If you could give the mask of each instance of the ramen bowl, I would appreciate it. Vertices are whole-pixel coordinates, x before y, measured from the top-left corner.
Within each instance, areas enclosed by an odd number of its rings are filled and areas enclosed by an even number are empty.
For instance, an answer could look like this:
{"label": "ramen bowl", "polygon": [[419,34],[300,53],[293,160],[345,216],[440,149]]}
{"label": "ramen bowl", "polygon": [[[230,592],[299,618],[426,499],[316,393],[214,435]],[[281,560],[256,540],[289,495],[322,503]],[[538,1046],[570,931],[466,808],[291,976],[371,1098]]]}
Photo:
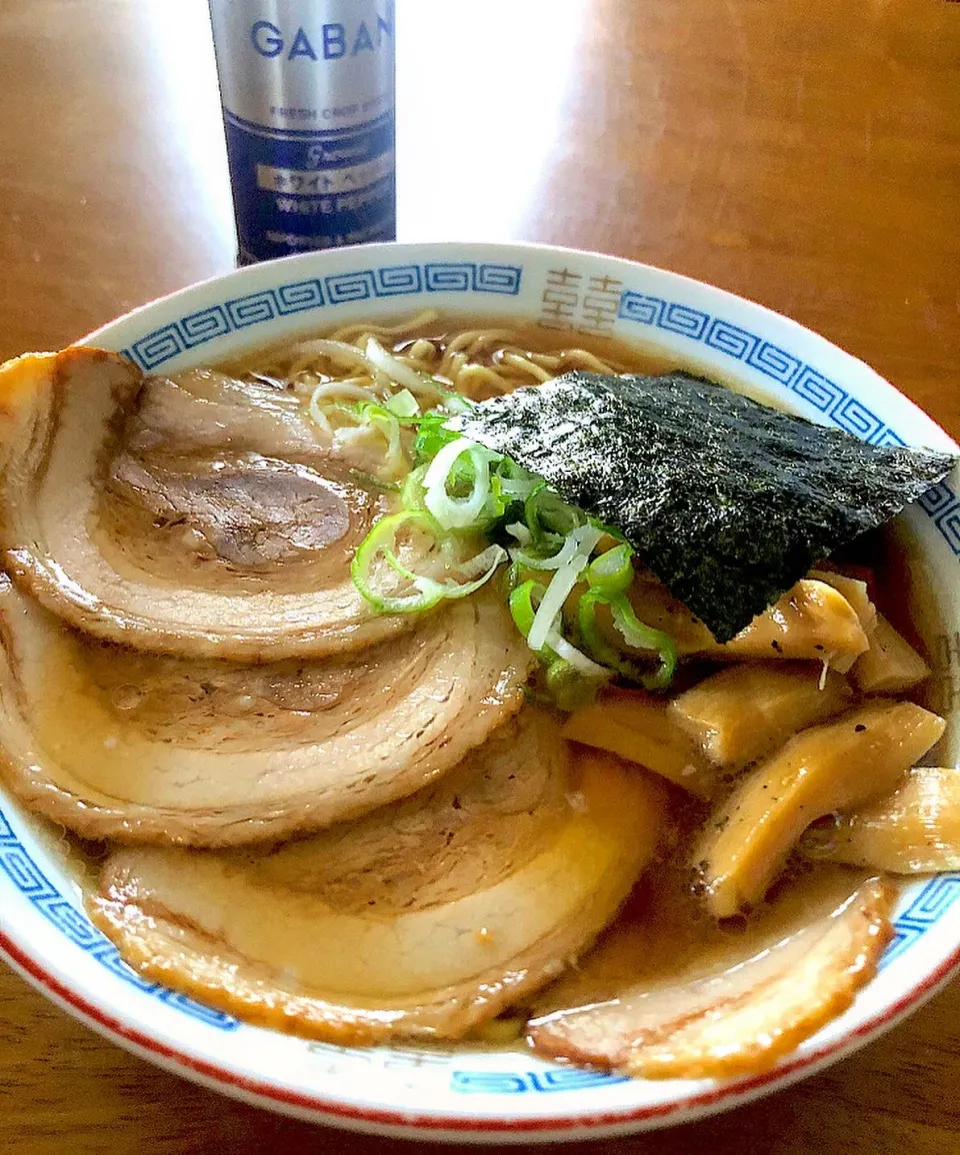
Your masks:
{"label": "ramen bowl", "polygon": [[[466,1141],[578,1140],[663,1127],[736,1106],[816,1072],[886,1031],[936,991],[960,965],[960,875],[938,875],[909,883],[900,892],[892,938],[876,975],[848,1009],[768,1072],[734,1079],[645,1081],[542,1061],[519,1044],[510,1050],[476,1046],[352,1048],[310,1041],[254,1027],[144,979],[121,962],[115,948],[88,920],[77,875],[49,831],[0,790],[0,949],[11,965],[53,1001],[121,1046],[166,1068],[248,1102],[317,1122],[403,1137]],[[612,257],[541,246],[448,243],[368,246],[300,256],[236,271],[148,304],[86,337],[84,342],[123,352],[146,372],[170,372],[235,356],[253,348],[359,321],[385,321],[434,308],[448,315],[493,317],[624,341],[738,385],[757,397],[879,445],[914,444],[954,451],[958,448],[930,419],[867,366],[809,330],[754,303],[675,274]],[[960,491],[956,474],[934,488],[900,520],[898,531],[916,598],[913,613],[934,668],[930,701],[949,721],[939,757],[954,765],[960,736],[960,710],[949,691],[960,676],[958,561],[960,554]]]}

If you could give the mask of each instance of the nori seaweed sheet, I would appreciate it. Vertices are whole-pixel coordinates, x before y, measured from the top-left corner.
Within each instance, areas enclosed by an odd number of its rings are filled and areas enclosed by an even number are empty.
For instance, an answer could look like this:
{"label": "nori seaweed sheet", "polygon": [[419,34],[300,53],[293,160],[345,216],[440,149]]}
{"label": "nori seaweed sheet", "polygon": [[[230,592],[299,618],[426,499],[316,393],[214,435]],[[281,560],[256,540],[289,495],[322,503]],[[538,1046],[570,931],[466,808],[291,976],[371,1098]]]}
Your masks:
{"label": "nori seaweed sheet", "polygon": [[526,388],[482,403],[447,425],[543,477],[564,499],[622,531],[645,564],[705,624],[720,643],[730,640],[809,571],[813,564],[861,534],[886,522],[946,475],[956,458],[931,450],[869,445],[842,430],[821,426],[758,403],[716,383],[680,372],[659,376],[610,376],[574,371],[536,388]]}

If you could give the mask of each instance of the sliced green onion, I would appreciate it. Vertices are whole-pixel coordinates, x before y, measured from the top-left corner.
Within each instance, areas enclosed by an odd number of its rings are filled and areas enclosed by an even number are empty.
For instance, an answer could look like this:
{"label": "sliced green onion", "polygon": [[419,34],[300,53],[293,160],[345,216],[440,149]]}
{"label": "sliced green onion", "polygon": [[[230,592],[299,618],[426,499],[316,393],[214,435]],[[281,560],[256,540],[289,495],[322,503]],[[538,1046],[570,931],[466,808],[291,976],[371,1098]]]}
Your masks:
{"label": "sliced green onion", "polygon": [[632,561],[633,551],[629,544],[623,543],[601,554],[591,562],[586,571],[585,576],[590,587],[608,593],[624,593],[629,589],[634,577]]}
{"label": "sliced green onion", "polygon": [[526,525],[520,522],[516,522],[506,526],[505,531],[517,540],[521,546],[529,544],[531,540],[531,535],[530,531]]}
{"label": "sliced green onion", "polygon": [[425,510],[423,479],[429,466],[425,464],[416,467],[405,478],[401,491],[401,502],[404,508],[410,510]]}
{"label": "sliced green onion", "polygon": [[470,411],[475,403],[453,389],[449,381],[442,379],[422,370],[416,370],[424,386],[436,392],[441,397],[441,404],[439,408],[444,411],[441,415],[444,421],[451,416],[463,414]]}
{"label": "sliced green onion", "polygon": [[507,508],[511,503],[511,499],[503,493],[501,479],[494,469],[490,472],[490,491],[483,508],[476,529],[487,529],[491,525],[499,521],[503,516]]}
{"label": "sliced green onion", "polygon": [[543,479],[521,467],[512,458],[504,456],[498,469],[504,480],[525,487],[528,493],[544,484]]}
{"label": "sliced green onion", "polygon": [[[508,555],[500,546],[492,545],[457,567],[455,572],[469,580],[461,582],[452,576],[443,581],[413,572],[401,563],[395,551],[397,532],[404,527],[415,527],[430,532],[443,546],[446,536],[434,518],[426,511],[407,510],[384,518],[375,524],[358,550],[351,564],[351,575],[358,591],[379,612],[416,612],[430,608],[442,600],[463,598],[479,589],[491,578]],[[398,595],[385,594],[375,589],[373,583],[373,569],[379,555],[397,575],[411,583],[414,588],[409,593]]]}
{"label": "sliced green onion", "polygon": [[[546,702],[570,713],[587,705],[593,700],[602,682],[599,678],[587,677],[577,671],[570,662],[557,658],[548,665],[546,673],[547,696]],[[535,696],[533,700],[543,700]]]}
{"label": "sliced green onion", "polygon": [[443,397],[442,406],[446,411],[447,415],[460,415],[468,412],[473,408],[473,404],[469,399],[454,391],[440,390]]}
{"label": "sliced green onion", "polygon": [[460,439],[460,435],[445,428],[445,422],[449,419],[448,415],[431,412],[420,419],[413,449],[415,459],[417,463],[430,463],[443,446]]}
{"label": "sliced green onion", "polygon": [[612,597],[610,601],[614,623],[627,643],[637,649],[659,651],[667,643],[672,644],[672,639],[666,634],[640,622],[628,600],[624,596]]}
{"label": "sliced green onion", "polygon": [[558,495],[542,483],[525,500],[525,519],[535,542],[539,546],[542,541],[556,541],[558,537],[564,537],[577,527],[584,524],[585,519],[581,512],[563,501]]}
{"label": "sliced green onion", "polygon": [[[457,572],[466,579],[472,579],[480,574],[484,574],[481,584],[487,580],[498,566],[507,559],[507,552],[499,545],[493,544],[470,559],[457,565]],[[442,583],[446,588],[450,588],[447,583]],[[464,596],[459,593],[455,596]]]}
{"label": "sliced green onion", "polygon": [[[415,527],[425,530],[438,539],[442,532],[432,517],[426,511],[406,510],[400,513],[384,517],[375,523],[354,556],[351,563],[351,577],[359,592],[378,613],[416,612],[430,608],[443,599],[444,593],[441,584],[429,578],[419,578],[399,563],[395,551],[397,532],[404,527]],[[373,587],[373,569],[378,556],[382,557],[393,570],[413,583],[414,589],[408,593],[400,595],[384,594]]]}
{"label": "sliced green onion", "polygon": [[387,443],[387,452],[386,457],[391,464],[395,465],[399,462],[405,463],[400,436],[400,427],[399,423],[394,415],[381,407],[372,405],[366,406],[363,415],[363,423],[381,432]]}
{"label": "sliced green onion", "polygon": [[385,407],[396,417],[404,419],[420,415],[420,407],[415,395],[405,388],[384,401]]}
{"label": "sliced green onion", "polygon": [[546,591],[543,585],[533,580],[527,580],[511,591],[508,604],[514,622],[523,637],[528,638],[535,619],[537,609]]}
{"label": "sliced green onion", "polygon": [[577,623],[581,639],[589,654],[598,662],[620,673],[629,673],[623,667],[623,660],[621,655],[607,639],[599,628],[596,617],[596,609],[598,605],[610,605],[610,597],[601,591],[589,589],[582,594],[577,604]]}
{"label": "sliced green onion", "polygon": [[520,500],[526,500],[536,489],[544,484],[536,479],[527,480],[501,476],[503,492]]}
{"label": "sliced green onion", "polygon": [[669,635],[646,625],[638,619],[630,603],[624,594],[620,594],[611,599],[611,607],[614,624],[627,643],[635,648],[656,651],[659,655],[661,664],[657,674],[644,679],[644,685],[649,689],[661,689],[669,685],[674,677],[677,663],[677,654],[675,642]]}
{"label": "sliced green onion", "polygon": [[[457,572],[465,578],[477,580],[461,582],[451,577],[442,581],[423,575],[418,575],[401,564],[395,554],[390,549],[382,549],[383,555],[388,564],[396,573],[412,582],[416,588],[429,595],[439,592],[440,598],[459,599],[475,591],[487,582],[507,556],[505,551],[497,545],[493,545],[456,567]],[[441,552],[447,553],[448,540],[444,538],[441,542]]]}
{"label": "sliced green onion", "polygon": [[570,533],[557,552],[549,555],[543,556],[527,552],[522,549],[514,549],[510,551],[512,559],[529,568],[543,571],[558,570],[570,561],[581,547],[575,533]]}
{"label": "sliced green onion", "polygon": [[402,493],[401,486],[398,482],[382,479],[374,475],[355,468],[348,468],[349,475],[362,484],[388,492]]}
{"label": "sliced green onion", "polygon": [[[425,491],[424,503],[444,529],[459,529],[469,527],[479,520],[491,492],[490,477],[490,462],[498,456],[466,438],[461,438],[441,448],[422,479]],[[466,497],[455,497],[448,492],[448,484],[460,460],[465,457],[472,468],[471,490]]]}
{"label": "sliced green onion", "polygon": [[[551,670],[557,660],[573,668],[581,675],[593,678],[607,678],[611,671],[596,663],[567,641],[555,628],[548,632],[546,645],[537,651]],[[546,592],[544,585],[529,579],[510,593],[509,602],[511,615],[518,629],[528,640],[536,617],[538,607],[542,602]]]}
{"label": "sliced green onion", "polygon": [[515,563],[511,563],[503,572],[502,581],[502,591],[506,600],[509,601],[509,596],[519,583],[520,579],[519,567]]}
{"label": "sliced green onion", "polygon": [[496,545],[463,563],[462,572],[468,577],[467,570],[471,574],[479,572],[480,576],[468,581],[460,582],[452,578],[439,582],[434,579],[423,577],[414,577],[414,583],[419,589],[433,593],[439,591],[441,599],[456,600],[466,597],[483,587],[493,576],[506,557],[505,551]]}
{"label": "sliced green onion", "polygon": [[625,536],[620,530],[604,522],[597,518],[588,515],[587,522],[602,530],[605,534],[613,538],[619,542],[626,542]]}
{"label": "sliced green onion", "polygon": [[592,678],[609,678],[613,671],[593,661],[570,643],[555,629],[548,632],[546,645],[561,660],[566,662],[580,674]]}
{"label": "sliced green onion", "polygon": [[380,404],[365,404],[356,409],[346,406],[336,406],[350,416],[353,421],[359,423],[351,426],[343,425],[333,430],[333,444],[335,448],[342,449],[365,438],[372,431],[382,436],[386,444],[383,465],[388,469],[391,480],[402,478],[409,472],[410,463],[401,440],[400,421]]}
{"label": "sliced green onion", "polygon": [[[513,620],[544,667],[546,681],[556,705],[569,709],[593,693],[601,682],[617,672],[651,690],[670,684],[677,664],[676,648],[670,636],[639,621],[626,595],[634,579],[634,551],[619,532],[563,501],[543,480],[520,468],[515,462],[445,428],[449,414],[435,410],[419,416],[417,398],[404,389],[382,405],[369,403],[355,407],[364,422],[382,431],[390,448],[400,447],[400,423],[416,426],[414,457],[417,463],[405,479],[400,497],[406,512],[378,521],[354,558],[354,580],[363,596],[382,612],[408,612],[428,608],[443,599],[465,597],[488,582],[509,555],[500,544],[491,544],[467,561],[460,561],[464,529],[514,538],[502,584]],[[395,536],[403,525],[427,530],[435,539],[432,563],[448,576],[441,579],[415,574],[398,560]],[[634,661],[602,630],[596,614],[599,606],[606,606],[626,647],[656,653],[660,664],[657,670]],[[412,588],[401,594],[380,594],[372,574],[377,558]],[[563,607],[577,583],[583,581],[572,638],[564,624]],[[603,554],[592,555],[606,537]]]}
{"label": "sliced green onion", "polygon": [[559,618],[564,604],[589,560],[590,554],[603,532],[585,524],[572,530],[570,536],[575,539],[576,547],[572,555],[553,576],[542,600],[528,638],[528,643],[533,651],[539,651],[546,642],[547,633],[554,627]]}
{"label": "sliced green onion", "polygon": [[[313,421],[329,435],[333,435],[333,430],[325,410],[333,409],[347,412],[353,421],[356,421],[364,404],[376,403],[376,394],[370,389],[339,381],[326,381],[317,385],[312,391],[308,405],[308,412]],[[348,398],[354,400],[352,405],[345,403]]]}
{"label": "sliced green onion", "polygon": [[[589,589],[580,598],[577,610],[577,622],[580,635],[586,649],[595,660],[650,690],[664,689],[672,683],[677,663],[675,643],[668,635],[645,625],[638,620],[624,593],[611,594],[595,589]],[[601,631],[596,619],[596,607],[603,604],[610,608],[614,622],[629,644],[639,648],[657,652],[661,664],[655,673],[651,673],[623,656]]]}

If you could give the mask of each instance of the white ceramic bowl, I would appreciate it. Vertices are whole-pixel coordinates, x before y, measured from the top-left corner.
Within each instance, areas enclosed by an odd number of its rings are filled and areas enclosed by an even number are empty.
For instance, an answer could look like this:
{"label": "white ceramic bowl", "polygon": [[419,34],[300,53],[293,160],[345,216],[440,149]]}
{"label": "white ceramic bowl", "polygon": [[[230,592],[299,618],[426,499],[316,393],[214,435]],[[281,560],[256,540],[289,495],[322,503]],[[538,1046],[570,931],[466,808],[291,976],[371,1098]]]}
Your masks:
{"label": "white ceramic bowl", "polygon": [[[766,1074],[729,1081],[637,1081],[543,1062],[526,1052],[401,1048],[355,1049],[313,1043],[245,1025],[138,977],[120,961],[115,948],[87,921],[78,889],[51,842],[13,800],[0,794],[0,947],[12,965],[53,1000],[113,1040],[164,1067],[248,1101],[313,1120],[393,1135],[453,1140],[570,1140],[666,1126],[741,1103],[810,1074],[868,1041],[930,996],[960,965],[960,875],[942,876],[908,886],[898,907],[895,936],[878,975],[851,1008]],[[145,370],[171,371],[218,360],[241,349],[358,320],[401,317],[432,306],[449,313],[509,316],[584,332],[607,334],[667,352],[816,420],[840,426],[876,444],[907,443],[957,450],[942,430],[866,365],[792,321],[712,287],[660,270],[611,257],[537,246],[450,243],[372,246],[305,255],[240,270],[158,300],[93,333],[86,341],[124,352]],[[957,476],[933,489],[905,518],[913,575],[929,588],[924,617],[950,723],[943,757],[957,758],[960,706],[951,703],[960,679],[958,559],[960,548],[960,492]]]}

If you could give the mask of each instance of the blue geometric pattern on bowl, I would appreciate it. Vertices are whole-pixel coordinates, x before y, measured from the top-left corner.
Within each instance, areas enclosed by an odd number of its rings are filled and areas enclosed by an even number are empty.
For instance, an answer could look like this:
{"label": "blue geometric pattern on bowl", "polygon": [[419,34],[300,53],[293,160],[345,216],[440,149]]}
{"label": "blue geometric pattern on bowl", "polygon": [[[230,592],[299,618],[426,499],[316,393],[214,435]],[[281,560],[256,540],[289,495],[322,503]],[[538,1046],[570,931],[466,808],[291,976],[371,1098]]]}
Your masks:
{"label": "blue geometric pattern on bowl", "polygon": [[894,923],[894,935],[881,961],[881,967],[885,967],[927,931],[960,897],[960,874],[944,874],[931,879],[906,910],[901,913]]}
{"label": "blue geometric pattern on bowl", "polygon": [[522,271],[521,266],[468,262],[429,262],[422,265],[388,266],[355,271],[326,277],[323,284],[316,278],[287,284],[232,299],[185,316],[149,333],[135,342],[122,353],[146,371],[152,371],[167,361],[211,339],[281,317],[345,303],[378,298],[389,298],[428,292],[469,292],[516,296],[520,290]]}
{"label": "blue geometric pattern on bowl", "polygon": [[482,1069],[476,1070],[454,1070],[450,1083],[450,1090],[463,1094],[495,1094],[512,1095],[534,1093],[551,1093],[618,1084],[631,1081],[629,1077],[610,1072],[572,1068],[560,1068],[555,1070],[517,1072]]}
{"label": "blue geometric pattern on bowl", "polygon": [[918,503],[932,520],[955,554],[960,555],[960,499],[944,481],[927,491]]}
{"label": "blue geometric pattern on bowl", "polygon": [[88,918],[61,894],[47,878],[15,834],[4,812],[0,808],[0,868],[40,914],[74,944],[94,958],[113,974],[140,990],[215,1028],[226,1031],[236,1030],[239,1022],[230,1016],[195,1002],[186,996],[169,990],[145,980],[122,961],[115,946],[90,922]]}
{"label": "blue geometric pattern on bowl", "polygon": [[[185,316],[140,338],[122,353],[147,372],[210,339],[284,316],[356,301],[442,292],[477,292],[516,296],[521,288],[522,266],[466,262],[437,262],[365,269],[287,284],[229,300]],[[620,295],[619,318],[682,335],[756,369],[797,394],[842,428],[876,445],[904,445],[904,441],[863,404],[805,362],[748,330],[686,305],[627,290]],[[0,807],[0,868],[48,922],[117,977],[185,1014],[219,1030],[233,1031],[240,1025],[236,1019],[143,979],[123,962],[113,944],[46,878],[12,829]],[[566,1068],[550,1071],[455,1070],[450,1088],[460,1093],[539,1094],[623,1082],[624,1076]],[[894,924],[895,935],[880,963],[884,968],[926,932],[960,897],[960,873],[931,878]],[[942,481],[919,501],[956,556],[960,556],[960,498]]]}

